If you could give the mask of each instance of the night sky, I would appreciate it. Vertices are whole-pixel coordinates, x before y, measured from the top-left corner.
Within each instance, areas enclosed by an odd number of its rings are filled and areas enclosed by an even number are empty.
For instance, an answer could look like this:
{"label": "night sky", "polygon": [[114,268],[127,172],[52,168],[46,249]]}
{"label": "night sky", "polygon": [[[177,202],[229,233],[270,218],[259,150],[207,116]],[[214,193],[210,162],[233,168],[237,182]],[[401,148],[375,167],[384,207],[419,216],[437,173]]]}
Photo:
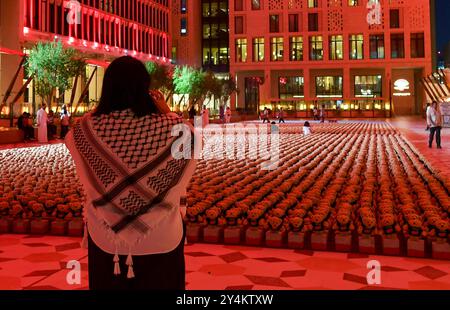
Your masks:
{"label": "night sky", "polygon": [[437,22],[436,20],[437,36],[437,50],[443,52],[446,44],[450,41],[450,0],[436,0],[436,12],[437,10],[436,16]]}

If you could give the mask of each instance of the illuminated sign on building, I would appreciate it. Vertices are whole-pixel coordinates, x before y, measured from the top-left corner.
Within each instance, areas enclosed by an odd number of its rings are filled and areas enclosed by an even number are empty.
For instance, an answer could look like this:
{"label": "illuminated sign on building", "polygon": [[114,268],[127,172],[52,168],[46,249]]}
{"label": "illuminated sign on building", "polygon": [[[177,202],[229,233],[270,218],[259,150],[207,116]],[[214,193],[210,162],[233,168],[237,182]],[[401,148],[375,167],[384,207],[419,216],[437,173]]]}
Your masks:
{"label": "illuminated sign on building", "polygon": [[394,90],[398,91],[393,93],[394,96],[409,96],[412,94],[409,92],[403,92],[410,89],[410,82],[405,79],[399,79],[394,82]]}

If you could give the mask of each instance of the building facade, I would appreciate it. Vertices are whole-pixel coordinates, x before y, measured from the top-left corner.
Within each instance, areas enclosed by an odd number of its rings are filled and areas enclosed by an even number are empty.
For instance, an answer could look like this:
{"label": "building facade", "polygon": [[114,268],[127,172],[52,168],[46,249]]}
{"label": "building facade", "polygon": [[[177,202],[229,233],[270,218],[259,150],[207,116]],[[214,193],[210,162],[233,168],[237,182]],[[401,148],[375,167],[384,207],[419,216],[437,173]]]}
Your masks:
{"label": "building facade", "polygon": [[433,54],[432,44],[430,0],[230,0],[230,70],[237,82],[240,91],[232,103],[232,108],[245,113],[256,114],[266,106],[274,111],[282,107],[292,115],[309,116],[312,108],[325,105],[329,117],[383,117],[393,115],[421,114],[427,96],[420,82],[421,78],[431,74]]}
{"label": "building facade", "polygon": [[[1,0],[0,8],[0,99],[4,95],[21,61],[22,54],[27,52],[36,42],[50,42],[56,40],[62,42],[64,46],[74,48],[82,52],[87,59],[86,74],[81,77],[82,82],[77,84],[77,96],[81,93],[83,87],[89,77],[93,76],[85,102],[84,108],[98,101],[101,93],[101,86],[105,67],[115,58],[126,55],[133,56],[143,61],[153,61],[165,63],[170,63],[172,44],[171,31],[172,23],[171,0],[81,0],[77,1],[53,0]],[[24,103],[14,109],[16,114],[23,110],[33,112],[40,100],[33,92],[34,86],[31,82],[24,97]],[[13,95],[20,87],[23,82],[23,71],[13,90]],[[69,101],[70,93],[57,95],[65,102]],[[8,106],[2,113],[9,114]]]}

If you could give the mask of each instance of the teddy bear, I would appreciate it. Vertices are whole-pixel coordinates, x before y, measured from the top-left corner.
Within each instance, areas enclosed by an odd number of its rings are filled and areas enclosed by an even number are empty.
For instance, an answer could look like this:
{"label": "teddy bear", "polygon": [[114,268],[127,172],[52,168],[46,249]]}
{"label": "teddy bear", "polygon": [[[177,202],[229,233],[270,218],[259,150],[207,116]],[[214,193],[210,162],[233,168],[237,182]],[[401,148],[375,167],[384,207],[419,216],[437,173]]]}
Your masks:
{"label": "teddy bear", "polygon": [[70,208],[74,217],[81,217],[82,213],[82,204],[79,202],[74,202],[76,201],[69,203]]}
{"label": "teddy bear", "polygon": [[272,216],[268,218],[268,223],[270,227],[273,231],[275,231],[279,229],[283,222],[284,221],[280,218],[275,216]]}
{"label": "teddy bear", "polygon": [[24,215],[24,210],[22,206],[18,204],[16,204],[11,207],[10,215],[12,215],[14,217],[21,217],[23,213]]}
{"label": "teddy bear", "polygon": [[272,216],[276,217],[281,218],[285,215],[285,211],[283,209],[279,208],[275,208],[270,211],[272,215]]}
{"label": "teddy bear", "polygon": [[334,230],[338,230],[342,232],[345,231],[353,230],[354,228],[353,223],[352,225],[350,217],[346,214],[338,214],[336,218],[336,221],[333,227]]}
{"label": "teddy bear", "polygon": [[421,236],[423,230],[422,229],[422,222],[418,216],[412,217],[414,216],[411,216],[407,218],[407,225],[404,225],[404,229],[403,229],[405,234],[408,235],[412,236],[417,237]]}
{"label": "teddy bear", "polygon": [[450,227],[449,223],[445,220],[440,219],[434,224],[434,228],[430,234],[439,238],[446,239],[448,236],[450,232]]}
{"label": "teddy bear", "polygon": [[7,214],[8,216],[9,210],[9,203],[5,201],[0,201],[0,215],[6,216]]}
{"label": "teddy bear", "polygon": [[380,224],[384,233],[384,234],[389,235],[399,231],[400,230],[398,225],[395,222],[395,216],[392,214],[384,214],[381,216],[380,223]]}
{"label": "teddy bear", "polygon": [[301,231],[303,223],[303,219],[300,217],[293,217],[289,218],[289,223],[292,230],[292,231],[297,232]]}
{"label": "teddy bear", "polygon": [[45,210],[44,205],[41,203],[34,203],[31,207],[32,212],[35,217],[41,217],[43,213]]}
{"label": "teddy bear", "polygon": [[361,221],[363,225],[363,227],[361,227],[361,229],[360,233],[366,234],[369,235],[373,233],[375,229],[376,224],[376,220],[374,217],[370,216],[363,216],[361,219]]}
{"label": "teddy bear", "polygon": [[70,211],[70,209],[69,205],[65,204],[58,204],[56,210],[56,217],[61,218],[65,218]]}
{"label": "teddy bear", "polygon": [[221,212],[221,210],[217,207],[212,207],[206,211],[206,216],[209,221],[210,224],[216,224],[218,218]]}

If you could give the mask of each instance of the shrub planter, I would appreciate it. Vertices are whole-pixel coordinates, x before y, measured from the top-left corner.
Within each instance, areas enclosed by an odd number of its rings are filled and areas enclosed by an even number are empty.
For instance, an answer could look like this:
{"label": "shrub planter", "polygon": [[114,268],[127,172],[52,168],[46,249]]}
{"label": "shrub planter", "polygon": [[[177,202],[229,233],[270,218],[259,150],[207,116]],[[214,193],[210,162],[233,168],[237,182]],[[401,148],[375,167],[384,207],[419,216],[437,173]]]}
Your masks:
{"label": "shrub planter", "polygon": [[425,240],[420,239],[415,237],[410,237],[407,241],[407,256],[414,257],[426,257],[425,252],[426,254],[425,247]]}
{"label": "shrub planter", "polygon": [[375,254],[376,252],[375,238],[373,236],[367,235],[361,235],[363,236],[359,236],[359,252],[369,254]]}
{"label": "shrub planter", "polygon": [[383,235],[382,238],[382,253],[385,255],[396,255],[396,256],[400,255],[401,251],[400,245],[400,241],[397,236],[398,235]]}
{"label": "shrub planter", "polygon": [[202,226],[201,226],[197,224],[188,224],[186,228],[186,236],[187,240],[189,243],[193,243],[201,241],[203,229]]}
{"label": "shrub planter", "polygon": [[261,229],[256,227],[251,227],[246,230],[245,237],[246,244],[251,245],[260,246],[264,244],[264,239],[265,235],[264,230]]}
{"label": "shrub planter", "polygon": [[11,219],[4,218],[0,218],[0,233],[11,233],[12,223]]}
{"label": "shrub planter", "polygon": [[242,242],[242,238],[244,231],[245,230],[241,227],[228,227],[224,229],[224,243],[227,244],[239,244]]}
{"label": "shrub planter", "polygon": [[349,231],[348,233],[336,233],[335,238],[335,250],[337,251],[344,252],[348,252],[352,251],[352,235]]}
{"label": "shrub planter", "polygon": [[328,240],[327,232],[312,232],[311,237],[311,249],[314,250],[327,250],[327,238]]}
{"label": "shrub planter", "polygon": [[83,236],[84,230],[84,224],[83,220],[79,219],[81,220],[72,220],[68,222],[68,227],[67,232],[69,236],[77,236],[75,237]]}
{"label": "shrub planter", "polygon": [[439,240],[432,242],[432,258],[439,259],[450,260],[450,245],[447,241],[443,239],[444,240]]}
{"label": "shrub planter", "polygon": [[12,230],[14,233],[21,234],[25,234],[29,233],[30,229],[30,220],[28,219],[14,219],[12,225]]}
{"label": "shrub planter", "polygon": [[211,243],[218,243],[222,240],[223,234],[223,228],[219,226],[213,226],[212,225],[205,227],[203,230],[203,238],[204,242]]}
{"label": "shrub planter", "polygon": [[34,219],[36,220],[32,220],[30,226],[30,230],[31,234],[37,234],[41,235],[43,234],[47,234],[49,230],[49,221],[46,219]]}
{"label": "shrub planter", "polygon": [[265,235],[265,242],[266,246],[271,247],[282,247],[285,245],[286,241],[286,237],[287,235],[285,231],[284,232],[274,231],[267,231]]}
{"label": "shrub planter", "polygon": [[294,249],[303,249],[305,245],[305,234],[302,232],[289,232],[288,235],[288,247]]}
{"label": "shrub planter", "polygon": [[60,235],[58,236],[66,235],[67,227],[67,222],[63,220],[56,220],[51,222],[51,234],[54,235]]}

